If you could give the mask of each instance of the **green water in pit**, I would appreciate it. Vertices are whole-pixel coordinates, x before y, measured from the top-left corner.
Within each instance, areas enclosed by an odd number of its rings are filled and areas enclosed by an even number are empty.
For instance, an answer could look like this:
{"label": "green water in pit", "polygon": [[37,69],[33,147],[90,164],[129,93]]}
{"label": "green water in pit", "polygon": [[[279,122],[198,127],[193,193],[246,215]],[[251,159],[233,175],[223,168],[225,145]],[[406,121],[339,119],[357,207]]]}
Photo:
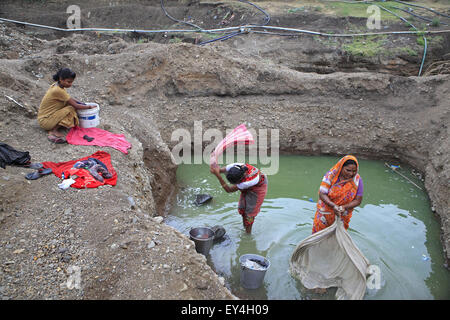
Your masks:
{"label": "green water in pit", "polygon": [[[166,223],[189,236],[189,230],[194,227],[221,225],[226,229],[226,235],[221,241],[214,244],[207,258],[207,262],[217,274],[225,278],[226,286],[237,296],[243,299],[333,299],[335,290],[331,289],[324,295],[314,294],[304,288],[299,281],[289,274],[289,259],[297,244],[311,234],[319,185],[324,173],[338,161],[337,157],[319,156],[280,156],[278,174],[268,176],[268,191],[260,212],[256,218],[251,235],[246,234],[243,228],[241,216],[237,213],[237,203],[240,192],[228,194],[222,189],[216,177],[210,173],[208,165],[180,165],[176,173],[180,189]],[[378,266],[381,271],[381,281],[378,289],[367,289],[364,299],[450,299],[450,272],[444,266],[443,250],[440,240],[440,228],[438,220],[432,212],[427,194],[387,167],[380,161],[360,160],[360,171],[364,184],[364,193],[362,205],[354,210],[349,229],[350,236],[371,264]],[[240,273],[239,256],[249,253],[256,254],[269,258],[271,265],[265,274],[264,283],[259,289],[249,290],[240,286]],[[195,205],[196,194],[211,194],[213,200],[202,206]],[[402,166],[399,171],[424,189],[423,184],[408,168]]]}

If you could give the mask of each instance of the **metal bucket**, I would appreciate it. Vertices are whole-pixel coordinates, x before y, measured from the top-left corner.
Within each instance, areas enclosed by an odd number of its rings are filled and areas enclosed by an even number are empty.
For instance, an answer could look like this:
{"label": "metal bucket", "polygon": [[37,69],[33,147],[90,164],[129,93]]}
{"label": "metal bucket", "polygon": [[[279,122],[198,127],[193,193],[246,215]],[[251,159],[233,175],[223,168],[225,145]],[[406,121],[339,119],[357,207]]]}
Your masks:
{"label": "metal bucket", "polygon": [[[266,272],[270,266],[270,261],[264,257],[254,254],[244,254],[239,258],[239,262],[241,266],[240,278],[240,282],[243,287],[247,289],[257,289],[262,285],[264,278]],[[253,265],[257,267],[253,269]],[[250,260],[251,264],[247,261]]]}
{"label": "metal bucket", "polygon": [[213,244],[214,236],[215,235],[214,231],[209,228],[203,227],[197,227],[199,228],[194,228],[190,230],[189,235],[190,233],[190,239],[194,241],[195,245],[196,251],[204,255],[208,255],[209,251]]}

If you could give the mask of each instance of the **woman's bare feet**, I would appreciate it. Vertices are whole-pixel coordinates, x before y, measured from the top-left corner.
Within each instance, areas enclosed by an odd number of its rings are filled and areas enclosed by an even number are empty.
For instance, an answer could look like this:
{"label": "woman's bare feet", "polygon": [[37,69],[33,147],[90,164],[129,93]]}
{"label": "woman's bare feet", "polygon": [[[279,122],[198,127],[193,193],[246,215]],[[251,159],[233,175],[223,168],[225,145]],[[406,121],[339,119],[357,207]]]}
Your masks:
{"label": "woman's bare feet", "polygon": [[57,126],[56,127],[49,131],[48,132],[48,136],[63,137],[65,136],[65,134],[60,132],[58,129],[61,127]]}

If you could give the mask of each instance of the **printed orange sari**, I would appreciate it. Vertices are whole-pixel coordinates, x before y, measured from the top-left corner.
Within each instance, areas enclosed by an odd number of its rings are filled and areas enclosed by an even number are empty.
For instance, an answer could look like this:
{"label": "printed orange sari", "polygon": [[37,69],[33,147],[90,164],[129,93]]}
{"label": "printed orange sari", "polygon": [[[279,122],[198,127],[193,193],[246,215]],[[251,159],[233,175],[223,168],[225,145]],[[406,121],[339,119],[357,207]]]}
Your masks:
{"label": "printed orange sari", "polygon": [[[320,186],[319,193],[326,193],[332,202],[339,206],[347,204],[354,200],[356,196],[360,177],[358,173],[351,179],[338,181],[343,165],[347,160],[354,160],[357,165],[357,170],[360,168],[356,156],[348,155],[340,159],[335,166],[332,167],[324,176]],[[319,198],[315,215],[312,232],[313,233],[317,232],[333,224],[335,220],[335,214],[333,208],[326,204]],[[348,229],[350,220],[352,215],[353,209],[350,209],[341,214],[341,218],[344,223],[345,229]]]}

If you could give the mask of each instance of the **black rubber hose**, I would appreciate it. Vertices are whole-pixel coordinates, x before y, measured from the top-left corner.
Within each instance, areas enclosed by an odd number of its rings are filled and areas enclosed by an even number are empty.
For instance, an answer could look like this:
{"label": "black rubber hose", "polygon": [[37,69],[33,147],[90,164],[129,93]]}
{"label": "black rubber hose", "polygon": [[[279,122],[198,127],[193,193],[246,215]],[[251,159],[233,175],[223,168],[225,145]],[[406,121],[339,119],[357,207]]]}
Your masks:
{"label": "black rubber hose", "polygon": [[163,0],[161,0],[161,7],[167,17],[176,22],[185,24],[191,26],[200,30],[202,30],[202,28],[196,25],[185,21],[179,20],[169,15],[169,14],[165,8],[163,2]]}
{"label": "black rubber hose", "polygon": [[222,41],[226,40],[237,35],[241,34],[243,32],[239,31],[237,32],[236,32],[223,36],[210,40],[199,43],[199,45],[202,45],[210,43],[221,40]]}
{"label": "black rubber hose", "polygon": [[406,19],[399,15],[380,5],[376,5],[380,8],[388,12],[397,17],[409,25],[416,30],[418,29],[410,22]]}
{"label": "black rubber hose", "polygon": [[[390,7],[396,9],[397,9],[407,13],[411,15],[420,19],[425,20],[423,21],[433,22],[433,20],[416,14],[408,10],[394,6]],[[449,25],[443,22],[438,22],[443,25],[447,25],[447,26]]]}
{"label": "black rubber hose", "polygon": [[265,20],[264,24],[260,26],[264,26],[268,24],[270,20],[271,19],[269,14],[264,10],[258,6],[254,4],[249,1],[245,0],[240,0],[238,1],[243,2],[249,4],[253,6],[259,10],[266,16],[264,20]]}
{"label": "black rubber hose", "polygon": [[[239,31],[232,34],[223,36],[218,38],[202,42],[198,45],[203,45],[209,43],[211,43],[217,41],[223,41],[231,38],[240,34],[245,33],[243,32]],[[245,0],[238,0],[241,2],[249,4],[253,6],[262,12],[265,16],[265,20],[264,24],[257,26],[264,26],[268,24],[270,20],[270,16],[268,13],[258,6],[254,4],[249,1]]]}
{"label": "black rubber hose", "polygon": [[[421,62],[419,71],[418,76],[421,76],[422,71],[424,63],[426,58],[427,48],[427,40],[425,36],[426,35],[422,35],[424,42],[424,50],[422,60]],[[389,10],[380,5],[375,5],[382,9],[396,16],[408,24],[417,31],[417,29],[414,25],[404,18]]]}
{"label": "black rubber hose", "polygon": [[252,33],[263,34],[274,35],[281,36],[285,36],[296,37],[300,36],[298,34],[286,33],[266,32],[268,31],[252,31]]}
{"label": "black rubber hose", "polygon": [[450,18],[450,16],[447,15],[436,11],[430,8],[405,2],[397,0],[393,0],[396,2],[404,4],[404,5],[417,7],[428,10],[429,11],[442,16],[448,18]]}

